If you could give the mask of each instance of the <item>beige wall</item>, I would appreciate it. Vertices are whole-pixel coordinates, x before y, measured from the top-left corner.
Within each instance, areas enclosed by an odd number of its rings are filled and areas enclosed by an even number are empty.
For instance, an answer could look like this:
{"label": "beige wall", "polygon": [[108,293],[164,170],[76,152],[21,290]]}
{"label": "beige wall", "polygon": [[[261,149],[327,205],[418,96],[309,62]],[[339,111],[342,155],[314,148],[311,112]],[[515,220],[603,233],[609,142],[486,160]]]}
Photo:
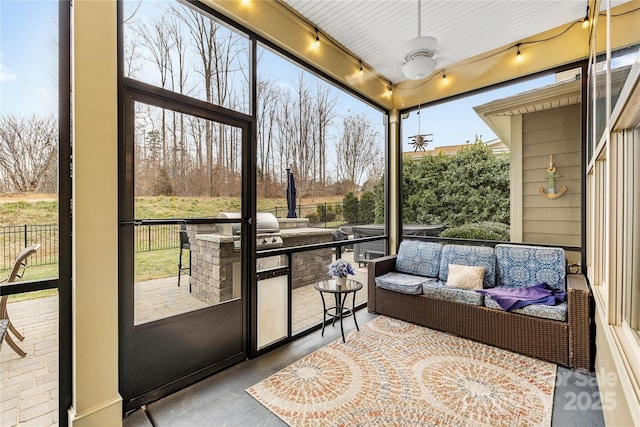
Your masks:
{"label": "beige wall", "polygon": [[[522,115],[522,215],[521,220],[522,238],[524,242],[553,244],[569,246],[581,246],[581,131],[580,127],[581,115],[579,104]],[[562,186],[566,186],[568,192],[556,199],[550,199],[539,194],[539,187],[543,187],[544,191],[548,193],[548,177],[549,155],[553,155],[553,162],[557,170],[555,174],[560,176],[555,179],[556,192],[559,192]]]}
{"label": "beige wall", "polygon": [[72,405],[68,412],[69,426],[116,426],[122,423],[122,407],[118,389],[118,252],[117,146],[118,124],[117,118],[116,15],[116,1],[74,0],[73,5],[72,37],[73,49],[73,82],[72,91],[73,117],[73,280],[72,284],[73,312],[72,338],[73,342],[73,366]]}
{"label": "beige wall", "polygon": [[595,316],[596,332],[596,345],[595,370],[598,381],[598,386],[606,425],[613,426],[632,426],[637,425],[634,421],[634,416],[637,421],[639,415],[638,400],[634,393],[630,378],[624,374],[624,370],[618,369],[619,366],[624,366],[625,362],[613,334],[612,328],[606,320],[606,315],[600,306],[597,306]]}

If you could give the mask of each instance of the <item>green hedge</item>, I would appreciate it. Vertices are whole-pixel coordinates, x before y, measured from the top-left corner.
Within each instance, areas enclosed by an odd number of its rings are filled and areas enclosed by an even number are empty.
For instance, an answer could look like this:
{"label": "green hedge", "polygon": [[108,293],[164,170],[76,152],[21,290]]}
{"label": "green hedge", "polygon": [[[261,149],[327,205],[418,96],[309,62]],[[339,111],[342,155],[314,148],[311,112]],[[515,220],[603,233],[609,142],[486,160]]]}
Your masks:
{"label": "green hedge", "polygon": [[508,225],[502,223],[485,221],[483,222],[473,223],[469,223],[459,226],[446,229],[440,235],[441,237],[483,240],[510,241],[510,229]]}

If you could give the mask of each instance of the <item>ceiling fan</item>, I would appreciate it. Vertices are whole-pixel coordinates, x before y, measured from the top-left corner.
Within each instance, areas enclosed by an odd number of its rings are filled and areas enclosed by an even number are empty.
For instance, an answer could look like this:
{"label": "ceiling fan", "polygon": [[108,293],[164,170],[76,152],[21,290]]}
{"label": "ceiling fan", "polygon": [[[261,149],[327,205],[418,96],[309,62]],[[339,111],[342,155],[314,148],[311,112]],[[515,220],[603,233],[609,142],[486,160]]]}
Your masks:
{"label": "ceiling fan", "polygon": [[[417,20],[418,30],[418,36],[406,42],[403,48],[403,61],[390,65],[384,69],[380,69],[381,75],[394,74],[401,70],[406,79],[415,80],[420,80],[431,75],[436,66],[436,60],[433,58],[436,53],[438,46],[438,42],[434,37],[421,35],[421,0],[418,0],[418,16]],[[349,83],[354,84],[368,80],[376,76],[376,73],[368,72],[363,69],[361,61],[359,70],[351,74],[346,76]]]}
{"label": "ceiling fan", "polygon": [[404,57],[404,61],[402,68],[403,73],[407,79],[416,80],[420,80],[430,75],[436,67],[436,62],[433,57],[437,49],[437,40],[433,37],[421,35],[421,0],[418,0],[418,36],[410,40],[407,44],[405,50],[407,52]]}

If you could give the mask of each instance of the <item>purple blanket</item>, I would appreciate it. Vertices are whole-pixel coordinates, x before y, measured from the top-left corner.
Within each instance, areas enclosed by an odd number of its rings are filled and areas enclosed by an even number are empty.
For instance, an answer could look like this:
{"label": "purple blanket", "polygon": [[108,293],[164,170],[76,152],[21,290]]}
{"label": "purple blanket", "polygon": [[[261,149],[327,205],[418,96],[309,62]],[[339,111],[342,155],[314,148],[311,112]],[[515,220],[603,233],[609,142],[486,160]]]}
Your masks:
{"label": "purple blanket", "polygon": [[504,311],[511,311],[532,304],[554,305],[566,301],[566,293],[561,291],[550,288],[547,283],[541,283],[536,285],[524,288],[499,288],[476,290],[480,293],[491,296],[500,306]]}

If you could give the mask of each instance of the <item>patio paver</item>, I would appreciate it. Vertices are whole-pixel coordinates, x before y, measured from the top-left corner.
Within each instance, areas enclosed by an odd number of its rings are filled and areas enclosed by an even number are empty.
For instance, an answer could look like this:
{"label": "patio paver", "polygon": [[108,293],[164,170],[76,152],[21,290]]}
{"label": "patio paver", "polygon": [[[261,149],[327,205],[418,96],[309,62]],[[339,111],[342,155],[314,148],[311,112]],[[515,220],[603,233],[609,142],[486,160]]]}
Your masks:
{"label": "patio paver", "polygon": [[22,301],[8,304],[8,311],[15,326],[26,338],[17,344],[28,354],[22,359],[7,345],[3,345],[0,351],[0,386],[2,393],[0,400],[0,425],[5,426],[25,425],[44,426],[57,425],[58,417],[58,296]]}

